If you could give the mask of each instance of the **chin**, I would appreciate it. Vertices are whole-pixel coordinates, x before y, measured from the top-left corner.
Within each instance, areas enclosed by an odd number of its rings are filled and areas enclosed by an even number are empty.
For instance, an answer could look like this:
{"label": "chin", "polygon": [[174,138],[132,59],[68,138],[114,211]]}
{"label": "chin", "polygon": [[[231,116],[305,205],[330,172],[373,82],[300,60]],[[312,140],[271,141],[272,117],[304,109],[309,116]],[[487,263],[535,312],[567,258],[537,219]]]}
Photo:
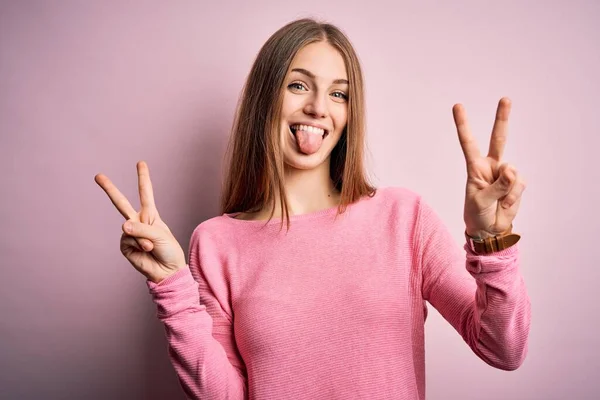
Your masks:
{"label": "chin", "polygon": [[308,170],[315,169],[324,165],[324,164],[328,164],[330,154],[322,154],[324,149],[322,149],[316,153],[311,155],[306,155],[287,148],[284,152],[284,162],[287,167],[300,170]]}

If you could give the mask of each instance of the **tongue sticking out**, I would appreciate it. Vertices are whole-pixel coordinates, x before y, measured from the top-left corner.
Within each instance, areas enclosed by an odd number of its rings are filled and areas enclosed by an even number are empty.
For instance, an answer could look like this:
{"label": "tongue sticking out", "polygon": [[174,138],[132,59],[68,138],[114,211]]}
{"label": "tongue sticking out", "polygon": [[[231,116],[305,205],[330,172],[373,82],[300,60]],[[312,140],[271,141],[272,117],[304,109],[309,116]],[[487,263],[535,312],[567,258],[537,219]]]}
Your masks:
{"label": "tongue sticking out", "polygon": [[320,148],[322,144],[323,140],[323,135],[321,134],[309,132],[302,130],[296,130],[295,135],[298,147],[303,154],[309,155],[317,152]]}

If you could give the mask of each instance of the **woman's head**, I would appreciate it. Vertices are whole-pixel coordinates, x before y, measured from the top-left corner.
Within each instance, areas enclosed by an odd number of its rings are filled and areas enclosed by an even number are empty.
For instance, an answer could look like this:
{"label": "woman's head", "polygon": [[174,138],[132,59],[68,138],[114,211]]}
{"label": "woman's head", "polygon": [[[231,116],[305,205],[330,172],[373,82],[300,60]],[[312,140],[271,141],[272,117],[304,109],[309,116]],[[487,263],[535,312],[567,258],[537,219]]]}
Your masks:
{"label": "woman's head", "polygon": [[[364,168],[365,131],[363,78],[358,58],[350,42],[336,26],[308,19],[301,19],[287,24],[272,35],[260,50],[249,74],[241,96],[233,126],[229,152],[229,162],[222,200],[222,212],[258,211],[267,206],[275,207],[274,201],[278,192],[284,215],[288,218],[284,181],[286,169],[328,168],[333,184],[341,193],[340,212],[363,195],[374,193],[374,188],[368,184]],[[307,127],[323,127],[325,131]]]}
{"label": "woman's head", "polygon": [[326,41],[317,41],[304,46],[295,54],[283,84],[281,109],[279,117],[280,125],[281,148],[285,167],[299,169],[329,168],[331,152],[337,144],[347,125],[348,113],[349,85],[344,59],[337,49]]}

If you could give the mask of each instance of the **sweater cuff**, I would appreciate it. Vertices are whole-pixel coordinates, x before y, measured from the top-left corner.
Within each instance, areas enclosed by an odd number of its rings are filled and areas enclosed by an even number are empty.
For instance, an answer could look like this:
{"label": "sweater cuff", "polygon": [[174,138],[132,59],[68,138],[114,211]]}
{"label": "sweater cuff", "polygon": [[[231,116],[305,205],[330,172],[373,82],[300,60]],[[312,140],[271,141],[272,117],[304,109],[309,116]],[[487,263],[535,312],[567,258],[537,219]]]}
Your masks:
{"label": "sweater cuff", "polygon": [[470,272],[475,274],[505,270],[514,267],[518,266],[517,260],[519,255],[519,244],[517,243],[503,250],[487,254],[479,255],[472,251],[469,245],[465,242],[464,247],[466,252],[467,268]]}
{"label": "sweater cuff", "polygon": [[157,316],[161,319],[174,315],[199,304],[198,289],[198,284],[194,279],[188,265],[186,265],[172,275],[157,283],[147,280],[146,282],[153,300],[157,307]]}
{"label": "sweater cuff", "polygon": [[177,271],[171,275],[164,279],[158,283],[153,282],[147,278],[146,283],[149,289],[152,294],[166,291],[174,286],[178,286],[186,283],[190,283],[190,279],[193,280],[190,269],[187,263],[186,266],[181,268]]}

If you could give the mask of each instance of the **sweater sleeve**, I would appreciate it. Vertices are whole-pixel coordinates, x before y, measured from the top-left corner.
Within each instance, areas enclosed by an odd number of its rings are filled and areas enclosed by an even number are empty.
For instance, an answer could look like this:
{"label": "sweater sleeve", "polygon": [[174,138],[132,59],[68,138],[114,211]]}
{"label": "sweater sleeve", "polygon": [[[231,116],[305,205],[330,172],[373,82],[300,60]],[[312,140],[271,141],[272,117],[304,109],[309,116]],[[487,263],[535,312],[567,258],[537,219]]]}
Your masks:
{"label": "sweater sleeve", "polygon": [[519,256],[518,243],[502,251],[486,255],[477,255],[465,244],[466,257],[441,220],[431,207],[420,199],[415,242],[422,273],[422,294],[459,333],[475,354],[491,366],[504,370],[516,370],[523,362],[527,353],[531,313],[530,302],[522,275],[519,270]]}
{"label": "sweater sleeve", "polygon": [[153,300],[157,307],[157,317],[164,325],[168,345],[169,357],[178,377],[180,383],[188,399],[247,399],[245,368],[237,350],[233,334],[232,318],[220,305],[220,300],[211,287],[215,279],[221,279],[218,274],[205,274],[199,262],[198,245],[198,237],[194,231],[190,244],[189,264],[157,284],[147,280],[147,284]]}

